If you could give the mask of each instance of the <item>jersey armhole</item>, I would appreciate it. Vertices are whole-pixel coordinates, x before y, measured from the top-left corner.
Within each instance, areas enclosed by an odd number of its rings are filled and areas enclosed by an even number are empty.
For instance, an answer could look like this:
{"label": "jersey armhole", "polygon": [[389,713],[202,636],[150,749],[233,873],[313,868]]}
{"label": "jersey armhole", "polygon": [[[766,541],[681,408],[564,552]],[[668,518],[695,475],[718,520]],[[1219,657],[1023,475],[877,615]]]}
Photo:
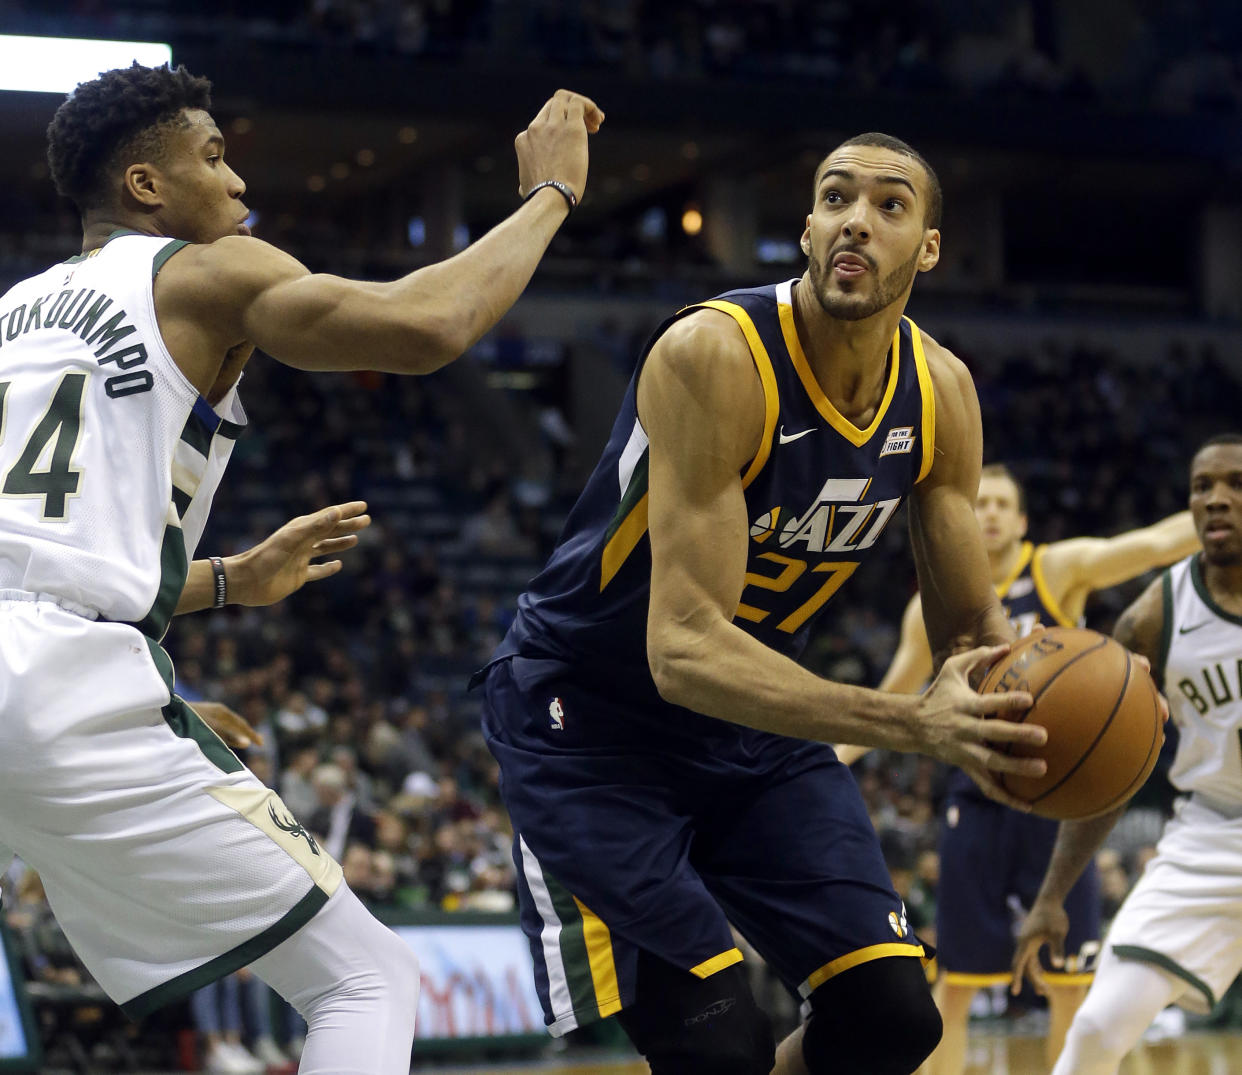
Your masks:
{"label": "jersey armhole", "polygon": [[1040,600],[1048,611],[1061,626],[1074,627],[1079,625],[1066,615],[1048,586],[1044,577],[1042,565],[1042,558],[1047,546],[1042,544],[1034,550],[1031,560],[1031,576]]}
{"label": "jersey armhole", "polygon": [[758,451],[744,472],[742,479],[742,488],[746,489],[756,478],[769,458],[779,411],[779,394],[772,362],[755,325],[745,309],[736,304],[720,300],[711,300],[698,304],[696,308],[710,308],[725,313],[734,319],[744,335],[761,382],[764,397],[765,411],[762,437]]}
{"label": "jersey armhole", "polygon": [[172,240],[163,246],[155,255],[152,262],[152,282],[156,277],[170,258],[190,243],[185,240]]}
{"label": "jersey armhole", "polygon": [[910,325],[912,348],[921,397],[922,411],[921,433],[922,459],[916,482],[921,482],[930,472],[934,458],[935,436],[935,407],[934,388],[928,367],[919,328],[915,323],[906,318]]}
{"label": "jersey armhole", "polygon": [[1158,654],[1156,663],[1152,670],[1153,678],[1158,688],[1163,692],[1165,674],[1172,637],[1173,617],[1172,569],[1165,569],[1161,576],[1161,597],[1162,603],[1161,636],[1158,647]]}

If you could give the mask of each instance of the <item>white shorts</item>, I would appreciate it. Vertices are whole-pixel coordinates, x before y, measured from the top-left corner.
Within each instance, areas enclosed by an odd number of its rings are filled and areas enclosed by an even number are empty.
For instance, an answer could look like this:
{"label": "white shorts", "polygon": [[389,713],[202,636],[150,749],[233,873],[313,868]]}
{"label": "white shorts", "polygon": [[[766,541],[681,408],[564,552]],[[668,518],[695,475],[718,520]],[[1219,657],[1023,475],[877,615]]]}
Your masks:
{"label": "white shorts", "polygon": [[55,916],[81,959],[103,988],[134,1018],[247,964],[277,945],[309,920],[341,883],[341,868],[187,705],[171,695],[172,665],[162,650],[128,625],[88,620],[47,601],[0,599],[0,842],[40,872]]}
{"label": "white shorts", "polygon": [[1208,1013],[1242,969],[1242,817],[1225,816],[1196,798],[1181,800],[1158,845],[1157,852],[1116,915],[1105,942],[1117,956],[1155,964],[1187,984],[1177,1004],[1191,1012]]}

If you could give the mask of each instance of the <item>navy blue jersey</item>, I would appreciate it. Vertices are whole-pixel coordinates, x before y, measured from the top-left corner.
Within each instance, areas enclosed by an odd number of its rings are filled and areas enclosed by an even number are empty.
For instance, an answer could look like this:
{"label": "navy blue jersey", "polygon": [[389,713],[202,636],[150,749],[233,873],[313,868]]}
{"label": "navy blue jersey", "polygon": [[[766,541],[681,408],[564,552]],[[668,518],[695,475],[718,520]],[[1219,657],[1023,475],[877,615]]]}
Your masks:
{"label": "navy blue jersey", "polygon": [[1042,559],[1047,545],[1034,546],[1029,542],[1023,542],[1018,559],[1008,578],[995,588],[1006,615],[1019,637],[1026,637],[1037,625],[1050,626],[1079,626],[1064,613],[1046,585],[1042,570]]}
{"label": "navy blue jersey", "polygon": [[[1080,626],[1065,614],[1048,588],[1042,570],[1042,558],[1047,546],[1023,542],[1021,546],[1019,556],[1007,579],[998,584],[995,589],[1004,611],[1019,638],[1027,636],[1037,626]],[[948,784],[948,794],[960,794],[979,799],[986,798],[971,778],[959,770],[954,770]]]}
{"label": "navy blue jersey", "polygon": [[699,309],[712,308],[732,316],[746,338],[762,384],[766,412],[760,449],[740,475],[751,525],[745,589],[734,622],[763,643],[793,658],[801,652],[813,623],[877,541],[913,485],[931,470],[934,441],[934,396],[918,327],[903,317],[892,341],[884,396],[869,427],[860,430],[837,411],[818,385],[797,337],[792,308],[792,280],[780,284],[732,292],[682,310],[658,329],[642,356],[601,459],[569,517],[548,564],[519,599],[517,617],[493,659],[517,655],[563,661],[581,674],[606,674],[608,684],[636,700],[660,704],[647,664],[646,641],[651,565],[648,525],[648,440],[635,412],[638,377],[653,343],[674,321]]}

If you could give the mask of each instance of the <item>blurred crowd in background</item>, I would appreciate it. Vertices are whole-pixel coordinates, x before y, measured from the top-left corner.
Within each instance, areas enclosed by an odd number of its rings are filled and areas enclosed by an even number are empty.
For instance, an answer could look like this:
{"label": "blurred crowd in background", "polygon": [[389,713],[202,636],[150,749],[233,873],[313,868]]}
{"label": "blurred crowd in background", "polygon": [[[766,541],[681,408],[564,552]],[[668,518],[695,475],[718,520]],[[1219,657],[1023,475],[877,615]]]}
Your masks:
{"label": "blurred crowd in background", "polygon": [[[807,80],[865,90],[908,91],[950,89],[1092,101],[1123,96],[1160,109],[1236,111],[1242,103],[1242,13],[1204,0],[1131,0],[1068,11],[1054,0],[953,0],[949,3],[907,0],[877,8],[834,0],[703,0],[675,4],[644,0],[222,0],[196,15],[177,0],[147,0],[118,7],[103,0],[9,0],[10,15],[35,32],[45,32],[66,14],[89,21],[98,32],[117,36],[166,33],[175,19],[178,31],[213,36],[229,31],[267,47],[315,47],[335,52],[390,52],[441,59],[610,70],[630,76],[655,79],[711,78]],[[1107,57],[1091,48],[1103,30],[1112,44]]]}

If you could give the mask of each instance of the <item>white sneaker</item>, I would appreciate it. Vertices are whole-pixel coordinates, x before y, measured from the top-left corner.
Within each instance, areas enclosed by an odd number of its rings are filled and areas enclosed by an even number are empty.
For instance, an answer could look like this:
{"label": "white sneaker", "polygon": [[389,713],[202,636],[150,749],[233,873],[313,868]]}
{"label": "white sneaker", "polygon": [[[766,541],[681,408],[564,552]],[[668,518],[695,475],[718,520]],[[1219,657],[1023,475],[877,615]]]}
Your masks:
{"label": "white sneaker", "polygon": [[227,1042],[219,1042],[209,1053],[206,1059],[206,1071],[218,1075],[260,1075],[267,1067],[239,1045]]}
{"label": "white sneaker", "polygon": [[1186,1014],[1184,1010],[1178,1007],[1165,1007],[1155,1018],[1143,1036],[1146,1042],[1153,1043],[1181,1036],[1186,1031]]}
{"label": "white sneaker", "polygon": [[288,1065],[290,1061],[281,1050],[273,1038],[269,1036],[264,1036],[257,1039],[252,1046],[251,1050],[255,1058],[269,1066],[283,1067]]}

